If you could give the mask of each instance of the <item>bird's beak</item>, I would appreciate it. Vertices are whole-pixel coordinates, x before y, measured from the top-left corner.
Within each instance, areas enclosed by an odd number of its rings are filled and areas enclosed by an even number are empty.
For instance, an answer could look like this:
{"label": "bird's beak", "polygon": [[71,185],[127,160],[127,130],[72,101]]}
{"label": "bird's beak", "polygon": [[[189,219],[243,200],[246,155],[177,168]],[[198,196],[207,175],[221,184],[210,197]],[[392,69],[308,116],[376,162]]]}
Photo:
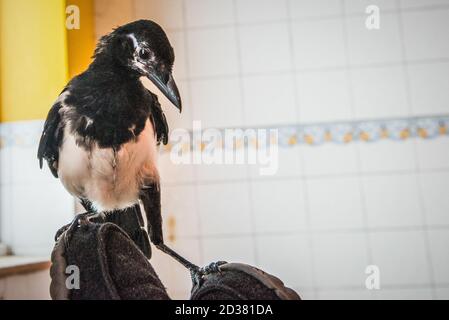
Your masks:
{"label": "bird's beak", "polygon": [[148,72],[147,76],[160,91],[171,101],[180,112],[182,111],[182,105],[180,96],[179,91],[171,73],[165,74],[165,75],[161,72],[155,70]]}

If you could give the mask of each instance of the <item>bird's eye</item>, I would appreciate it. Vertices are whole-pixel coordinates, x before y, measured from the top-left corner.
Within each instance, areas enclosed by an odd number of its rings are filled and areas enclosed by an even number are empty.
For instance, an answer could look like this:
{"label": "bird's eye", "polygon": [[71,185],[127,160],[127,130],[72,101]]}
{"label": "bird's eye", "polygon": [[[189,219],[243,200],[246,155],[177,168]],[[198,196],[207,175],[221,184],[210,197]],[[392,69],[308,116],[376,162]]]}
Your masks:
{"label": "bird's eye", "polygon": [[144,49],[140,49],[139,52],[139,54],[138,52],[140,58],[145,60],[149,58],[150,56],[150,55],[149,51]]}

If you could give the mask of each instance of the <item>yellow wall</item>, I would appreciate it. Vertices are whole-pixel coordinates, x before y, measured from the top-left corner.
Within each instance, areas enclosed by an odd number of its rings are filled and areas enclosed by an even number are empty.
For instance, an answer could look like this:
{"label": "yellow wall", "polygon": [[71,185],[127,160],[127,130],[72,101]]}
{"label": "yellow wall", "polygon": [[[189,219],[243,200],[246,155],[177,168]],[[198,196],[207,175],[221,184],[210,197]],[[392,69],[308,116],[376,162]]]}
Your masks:
{"label": "yellow wall", "polygon": [[[66,0],[50,0],[0,0],[0,122],[7,122],[23,120],[45,119],[47,112],[70,77],[79,73],[88,66],[95,44],[93,18],[94,11],[93,0]],[[65,26],[66,16],[65,9],[68,4],[78,5],[80,9],[80,30],[66,30]]]}
{"label": "yellow wall", "polygon": [[0,72],[1,84],[1,122],[10,121],[40,119],[44,118],[50,106],[64,86],[67,79],[67,52],[65,24],[65,0],[0,0],[0,28],[1,50]]}
{"label": "yellow wall", "polygon": [[67,0],[67,5],[77,5],[80,10],[80,29],[67,30],[68,48],[68,62],[69,78],[70,78],[84,71],[90,63],[95,48],[96,38],[95,40],[94,15],[94,0]]}

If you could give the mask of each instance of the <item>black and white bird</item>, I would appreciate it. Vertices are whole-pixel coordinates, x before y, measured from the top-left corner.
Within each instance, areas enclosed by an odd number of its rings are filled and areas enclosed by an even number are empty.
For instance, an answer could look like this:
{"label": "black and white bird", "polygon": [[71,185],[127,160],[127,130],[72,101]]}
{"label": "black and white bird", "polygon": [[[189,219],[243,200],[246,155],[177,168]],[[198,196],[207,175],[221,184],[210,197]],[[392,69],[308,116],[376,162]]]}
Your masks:
{"label": "black and white bird", "polygon": [[59,96],[49,112],[40,142],[38,153],[41,168],[45,158],[53,175],[59,178],[68,192],[79,199],[88,213],[78,216],[68,229],[72,230],[84,220],[93,215],[133,210],[140,216],[139,199],[143,206],[147,220],[150,239],[156,247],[175,258],[194,273],[200,269],[182,257],[165,245],[163,240],[160,198],[160,184],[158,171],[156,166],[158,142],[168,143],[168,128],[166,120],[156,95],[144,87],[139,78],[146,77],[181,111],[181,99],[172,74],[174,59],[174,52],[165,33],[159,25],[149,20],[140,20],[119,27],[109,34],[101,38],[94,53],[93,61],[87,70],[70,81]]}

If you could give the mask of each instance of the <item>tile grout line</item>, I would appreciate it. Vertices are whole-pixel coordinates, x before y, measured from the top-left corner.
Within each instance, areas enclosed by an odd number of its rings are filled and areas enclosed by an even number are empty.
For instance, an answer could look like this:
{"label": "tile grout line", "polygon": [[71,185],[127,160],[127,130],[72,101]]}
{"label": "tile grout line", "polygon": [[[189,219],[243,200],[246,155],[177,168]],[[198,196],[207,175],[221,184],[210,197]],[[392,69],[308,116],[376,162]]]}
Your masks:
{"label": "tile grout line", "polygon": [[[317,282],[316,275],[313,233],[306,233],[307,240],[307,244],[309,251],[309,259],[310,257],[312,291],[315,298],[318,298]],[[295,51],[293,31],[293,27],[294,22],[291,15],[290,4],[289,0],[285,0],[285,3],[287,11],[287,17],[289,37],[290,55],[292,67],[296,70]],[[311,231],[311,217],[307,177],[303,176],[303,178],[297,178],[298,182],[302,181],[302,192],[304,199],[305,220],[306,224],[305,228]],[[299,122],[301,113],[300,106],[300,94],[298,91],[297,73],[292,74],[294,85],[294,99],[297,122]],[[305,173],[305,160],[303,154],[298,150],[301,171]]]}
{"label": "tile grout line", "polygon": [[[349,173],[327,174],[296,174],[288,176],[274,177],[264,177],[253,179],[256,181],[262,181],[266,182],[271,181],[289,181],[299,179],[317,180],[324,179],[352,178],[357,176],[357,172],[353,172]],[[179,186],[192,185],[197,182],[201,185],[225,184],[240,183],[245,182],[245,178],[235,178],[231,179],[211,179],[195,181],[194,180],[182,182],[170,183],[164,183],[168,186]],[[367,172],[363,172],[364,176],[374,177],[377,176],[395,176],[410,175],[415,173],[415,171],[407,169],[402,171],[396,170],[377,171]],[[436,173],[449,173],[449,167],[445,168],[421,169],[421,173],[427,174]]]}
{"label": "tile grout line", "polygon": [[[243,69],[240,39],[239,29],[240,25],[236,0],[232,1],[233,16],[234,20],[233,25],[235,40],[237,54],[238,68],[239,96],[240,100],[241,108],[242,123],[246,123],[247,119],[245,113],[245,96],[244,94],[245,90],[243,82]],[[246,179],[243,180],[247,183],[248,199],[249,203],[251,227],[251,236],[253,243],[252,247],[255,265],[259,264],[258,248],[256,235],[256,225],[257,225],[255,216],[254,199],[253,191],[252,180],[250,169],[248,165],[246,165]]]}
{"label": "tile grout line", "polygon": [[[185,59],[184,57],[185,65],[185,71],[187,75],[190,75],[189,56],[190,55],[188,43],[190,32],[187,26],[187,21],[186,0],[182,0],[182,5],[183,31]],[[198,177],[198,169],[195,165],[192,170],[194,181],[194,201],[196,209],[197,222],[197,226],[200,234],[203,234],[202,225],[202,219],[200,211],[200,201]],[[199,259],[203,264],[204,258],[204,252],[203,237],[198,237],[199,255]],[[191,83],[190,79],[185,81],[188,92],[189,92],[188,97],[189,104],[192,106]],[[191,110],[192,119],[193,121],[193,110]],[[189,79],[189,77],[186,78]]]}
{"label": "tile grout line", "polygon": [[[427,267],[430,280],[432,295],[433,300],[437,298],[435,277],[434,272],[433,257],[432,259],[431,250],[430,237],[428,227],[426,207],[424,203],[422,182],[420,176],[420,170],[418,144],[416,139],[413,139],[413,152],[415,159],[415,179],[418,190],[418,199],[422,221],[426,253]],[[406,92],[406,98],[408,107],[409,115],[413,115],[413,108],[409,68],[409,64],[407,60],[407,54],[404,33],[403,10],[400,5],[399,0],[396,0],[396,5],[398,6],[398,10],[397,14],[399,27],[399,32],[401,43],[401,51],[403,63],[402,64],[403,76]]]}
{"label": "tile grout line", "polygon": [[[262,177],[253,178],[253,180],[258,182],[279,181],[289,181],[298,179],[323,180],[355,177],[358,172],[349,172],[345,173],[334,173],[312,174],[294,174],[287,176],[278,176]],[[163,185],[168,187],[193,185],[196,183],[201,186],[206,185],[240,183],[245,182],[245,178],[240,178],[222,179],[219,178],[215,179],[208,179],[188,180],[179,182],[162,182]],[[388,176],[398,176],[411,175],[415,173],[415,169],[405,169],[403,170],[392,170],[370,171],[365,171],[363,175],[371,177],[379,176],[383,177]],[[449,173],[449,167],[439,168],[421,169],[420,174]],[[12,187],[22,185],[25,181],[21,181],[17,183],[8,183],[0,184],[1,187]],[[42,181],[29,181],[27,184],[32,186],[42,184]],[[60,182],[55,181],[44,184],[55,185],[60,186]]]}
{"label": "tile grout line", "polygon": [[[388,9],[381,11],[385,14],[396,14],[400,9],[404,12],[424,12],[448,9],[449,5],[445,4],[435,4],[433,5],[428,5],[419,7],[415,7],[401,8],[399,6],[395,9]],[[198,31],[222,28],[229,28],[233,26],[233,23],[222,23],[218,24],[213,24],[197,26],[183,26],[183,28],[165,28],[169,32],[176,32],[186,30]],[[341,14],[331,14],[323,16],[307,16],[296,18],[290,19],[294,22],[300,22],[298,23],[321,21],[333,20],[337,20],[341,18]],[[289,19],[281,19],[263,20],[259,21],[245,22],[239,22],[239,25],[246,27],[275,24],[284,22]],[[364,17],[366,13],[362,12],[353,12],[346,14],[350,18]]]}
{"label": "tile grout line", "polygon": [[[357,169],[356,176],[359,189],[362,213],[361,211],[363,227],[363,231],[367,256],[367,260],[368,265],[372,265],[374,261],[372,245],[369,230],[369,222],[367,210],[366,194],[364,188],[364,176],[362,168],[362,162],[359,144],[355,143],[355,149],[356,165]],[[345,70],[349,100],[352,118],[356,118],[356,108],[354,99],[353,82],[350,65],[350,57],[349,38],[347,22],[348,18],[345,7],[344,0],[340,0],[341,7],[343,36],[345,52],[345,56],[346,66]],[[369,293],[373,299],[375,295],[371,290]]]}
{"label": "tile grout line", "polygon": [[[297,68],[293,69],[275,70],[277,71],[243,72],[242,77],[255,77],[279,75],[285,75],[301,73],[319,73],[340,71],[344,71],[349,68],[351,70],[370,69],[378,69],[399,66],[403,66],[403,60],[394,60],[387,62],[379,62],[358,64],[340,65],[321,67]],[[231,73],[227,74],[204,75],[185,77],[178,78],[181,81],[199,81],[228,79],[238,77],[239,75],[235,73]],[[449,58],[426,58],[424,59],[409,60],[406,62],[410,65],[436,64],[449,62]]]}
{"label": "tile grout line", "polygon": [[[261,237],[268,236],[266,237],[281,236],[292,236],[304,234],[317,234],[321,235],[336,234],[340,235],[357,234],[362,234],[367,232],[372,233],[388,233],[409,232],[424,231],[425,229],[421,223],[420,225],[408,226],[378,227],[370,227],[367,231],[364,227],[354,228],[322,228],[324,229],[314,228],[308,229],[306,228],[302,229],[279,231],[266,231],[256,232],[255,235]],[[239,232],[235,233],[219,233],[200,235],[185,235],[177,237],[180,239],[197,239],[202,237],[209,239],[218,239],[236,237],[247,237],[251,236],[252,232]],[[437,225],[426,227],[430,230],[441,231],[449,231],[449,224],[445,225]]]}

